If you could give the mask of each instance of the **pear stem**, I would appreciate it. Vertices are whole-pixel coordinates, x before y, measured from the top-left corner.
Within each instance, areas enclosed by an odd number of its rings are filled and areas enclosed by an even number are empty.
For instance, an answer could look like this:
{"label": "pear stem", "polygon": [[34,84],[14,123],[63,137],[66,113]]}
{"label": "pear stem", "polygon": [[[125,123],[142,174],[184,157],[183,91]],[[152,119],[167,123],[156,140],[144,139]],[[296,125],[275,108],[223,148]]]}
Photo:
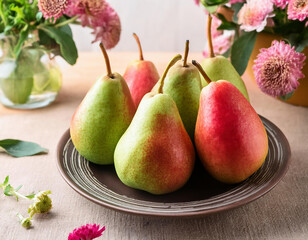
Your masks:
{"label": "pear stem", "polygon": [[159,88],[158,89],[158,93],[163,93],[163,89],[164,81],[169,70],[174,64],[182,58],[183,57],[179,54],[174,57],[173,58],[169,63],[166,68],[162,76],[160,82],[161,80]]}
{"label": "pear stem", "polygon": [[106,50],[102,42],[99,45],[104,56],[107,70],[107,76],[111,78],[113,78],[113,75],[111,69],[109,58]]}
{"label": "pear stem", "polygon": [[139,38],[136,33],[133,33],[133,35],[137,42],[139,49],[139,58],[140,60],[144,60],[143,53],[141,45]]}
{"label": "pear stem", "polygon": [[189,40],[186,40],[185,51],[184,56],[183,67],[187,67],[188,65],[187,66],[187,61],[189,49]]}
{"label": "pear stem", "polygon": [[208,43],[210,55],[211,58],[215,57],[214,50],[213,51],[212,35],[211,30],[212,22],[212,18],[211,14],[208,14],[207,27],[207,31]]}
{"label": "pear stem", "polygon": [[208,84],[212,82],[211,80],[205,72],[202,67],[196,60],[192,60],[192,64],[197,67],[197,68]]}

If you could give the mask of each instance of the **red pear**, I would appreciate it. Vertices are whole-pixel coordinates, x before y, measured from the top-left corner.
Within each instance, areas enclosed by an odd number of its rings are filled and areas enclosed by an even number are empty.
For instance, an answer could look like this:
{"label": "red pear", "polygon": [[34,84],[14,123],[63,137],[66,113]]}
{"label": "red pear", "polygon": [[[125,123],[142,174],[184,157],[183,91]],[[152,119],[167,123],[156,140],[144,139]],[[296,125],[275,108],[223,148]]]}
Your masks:
{"label": "red pear", "polygon": [[139,60],[135,60],[130,63],[127,67],[125,72],[123,76],[126,81],[131,93],[134,103],[137,108],[141,100],[146,93],[150,92],[156,83],[159,79],[159,75],[157,70],[154,64],[150,61],[144,60],[141,46],[138,36],[134,33],[133,35],[138,43],[139,49],[139,53],[140,55]]}
{"label": "red pear", "polygon": [[229,82],[224,80],[220,80],[216,82],[210,82],[208,86],[204,87],[200,96],[200,105],[196,124],[195,135],[195,144],[200,159],[207,171],[216,179],[222,182],[231,184],[240,182],[246,179],[259,169],[263,163],[268,153],[268,142],[266,130],[261,120],[256,112],[249,102],[237,88]]}

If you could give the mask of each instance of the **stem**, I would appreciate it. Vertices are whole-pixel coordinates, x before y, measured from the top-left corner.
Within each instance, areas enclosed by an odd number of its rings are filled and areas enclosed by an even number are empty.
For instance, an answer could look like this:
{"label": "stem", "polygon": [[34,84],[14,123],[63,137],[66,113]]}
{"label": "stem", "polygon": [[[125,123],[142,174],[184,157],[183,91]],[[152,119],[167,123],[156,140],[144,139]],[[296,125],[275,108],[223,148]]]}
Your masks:
{"label": "stem", "polygon": [[186,40],[185,51],[184,56],[183,67],[187,67],[188,65],[187,66],[187,61],[189,49],[189,40]]}
{"label": "stem", "polygon": [[7,22],[3,13],[3,1],[1,0],[0,3],[0,16],[4,24],[4,29],[6,27],[7,23]]}
{"label": "stem", "polygon": [[99,45],[104,56],[107,70],[107,76],[111,78],[113,78],[114,77],[112,73],[109,59],[107,52],[102,42],[101,41],[100,45]]}
{"label": "stem", "polygon": [[142,49],[141,44],[139,38],[136,33],[133,33],[133,35],[137,42],[139,49],[139,58],[140,60],[144,60]]}
{"label": "stem", "polygon": [[192,59],[192,64],[197,67],[197,68],[208,84],[212,82],[211,80],[205,72],[202,67],[197,61],[193,60]]}
{"label": "stem", "polygon": [[213,49],[212,36],[211,32],[212,18],[211,14],[209,12],[208,16],[207,27],[207,31],[208,43],[210,55],[211,58],[215,57],[214,51]]}
{"label": "stem", "polygon": [[163,93],[163,87],[165,78],[170,68],[178,61],[183,57],[179,54],[174,57],[173,58],[169,63],[166,68],[160,81],[161,81],[160,84],[159,88],[158,89],[158,93]]}
{"label": "stem", "polygon": [[65,21],[59,23],[55,25],[55,28],[58,28],[68,24],[72,23],[79,18],[77,17],[79,16],[75,16]]}
{"label": "stem", "polygon": [[21,194],[15,191],[15,194],[19,197],[24,199],[28,199],[28,198]]}

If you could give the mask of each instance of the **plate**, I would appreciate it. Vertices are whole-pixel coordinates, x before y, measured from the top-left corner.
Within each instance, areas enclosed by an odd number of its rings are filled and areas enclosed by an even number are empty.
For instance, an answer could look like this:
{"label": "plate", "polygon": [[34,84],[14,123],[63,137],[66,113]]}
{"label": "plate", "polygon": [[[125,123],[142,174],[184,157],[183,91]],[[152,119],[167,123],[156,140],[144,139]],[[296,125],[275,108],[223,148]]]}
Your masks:
{"label": "plate", "polygon": [[140,190],[133,189],[124,185],[117,176],[113,165],[106,166],[93,164],[82,157],[75,148],[70,138],[69,129],[64,133],[58,145],[58,154],[57,163],[59,171],[66,182],[76,191],[83,196],[100,205],[124,212],[152,216],[170,216],[175,217],[204,215],[238,207],[248,203],[262,196],[271,190],[282,178],[285,174],[289,164],[291,153],[289,144],[286,138],[279,128],[264,117],[260,116],[268,134],[269,150],[268,154],[264,163],[259,170],[243,182],[238,184],[230,185],[224,184],[217,181],[207,174],[202,165],[197,161],[194,171],[190,179],[184,187],[177,191],[169,194],[156,196]]}

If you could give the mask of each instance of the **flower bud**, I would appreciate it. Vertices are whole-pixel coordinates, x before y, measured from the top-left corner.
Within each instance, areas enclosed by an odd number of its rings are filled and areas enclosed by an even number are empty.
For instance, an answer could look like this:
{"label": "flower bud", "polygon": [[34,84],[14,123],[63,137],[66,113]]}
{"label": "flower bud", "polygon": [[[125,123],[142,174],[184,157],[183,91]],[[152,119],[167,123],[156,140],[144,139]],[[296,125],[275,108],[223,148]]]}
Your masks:
{"label": "flower bud", "polygon": [[52,202],[48,194],[51,194],[51,191],[42,191],[38,193],[37,193],[34,198],[33,201],[34,201],[32,205],[30,205],[28,212],[29,212],[31,217],[36,213],[47,213],[52,207]]}
{"label": "flower bud", "polygon": [[30,228],[32,224],[32,219],[31,217],[25,218],[20,214],[18,212],[17,216],[19,217],[21,225],[25,228]]}

